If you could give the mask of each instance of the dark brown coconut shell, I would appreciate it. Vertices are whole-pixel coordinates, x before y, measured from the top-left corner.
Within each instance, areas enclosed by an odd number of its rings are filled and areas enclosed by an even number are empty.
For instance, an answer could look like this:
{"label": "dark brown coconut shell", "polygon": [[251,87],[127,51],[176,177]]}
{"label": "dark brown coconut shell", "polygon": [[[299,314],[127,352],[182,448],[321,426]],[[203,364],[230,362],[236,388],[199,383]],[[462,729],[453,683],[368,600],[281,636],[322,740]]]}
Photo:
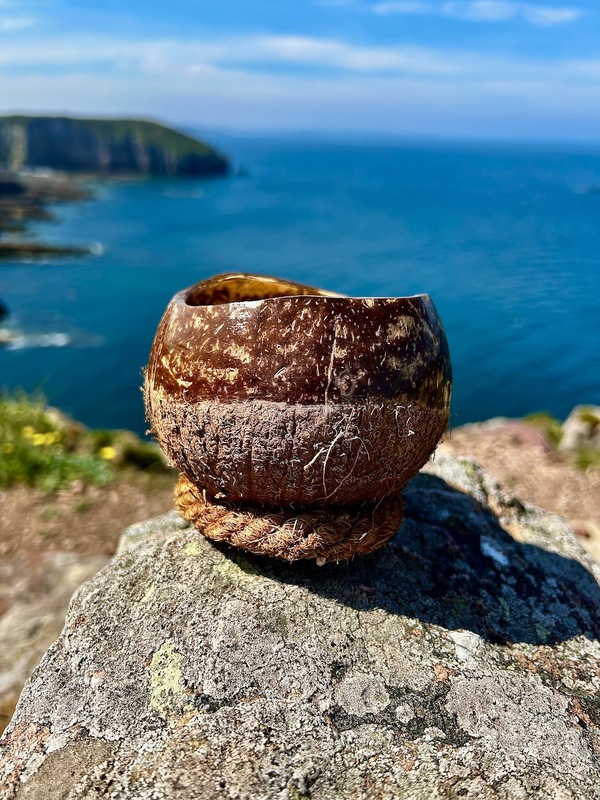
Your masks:
{"label": "dark brown coconut shell", "polygon": [[170,303],[158,328],[146,373],[145,392],[147,415],[159,443],[173,464],[214,497],[272,506],[339,505],[378,500],[400,489],[430,457],[447,425],[451,385],[451,370],[447,341],[434,305],[427,295],[402,298],[348,298],[278,279],[245,274],[226,274],[207,280],[177,294]]}

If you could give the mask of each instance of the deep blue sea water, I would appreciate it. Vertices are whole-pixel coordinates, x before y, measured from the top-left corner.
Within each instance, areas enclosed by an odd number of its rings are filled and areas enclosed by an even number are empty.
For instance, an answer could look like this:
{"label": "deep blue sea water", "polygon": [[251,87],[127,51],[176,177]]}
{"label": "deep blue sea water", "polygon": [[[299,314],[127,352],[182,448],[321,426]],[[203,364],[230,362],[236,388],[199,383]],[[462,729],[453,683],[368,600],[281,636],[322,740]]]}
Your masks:
{"label": "deep blue sea water", "polygon": [[453,425],[500,415],[519,416],[543,408],[563,419],[576,403],[600,403],[600,192],[600,149],[445,144],[413,145],[229,138],[215,142],[250,174],[214,181],[156,180],[103,183],[94,202],[61,207],[59,224],[41,224],[36,230],[41,239],[69,243],[101,242],[102,255],[37,264],[0,263],[0,296],[13,312],[13,324],[24,333],[23,348],[0,350],[0,386],[42,390],[50,402],[90,425],[144,429],[140,376],[161,314],[174,292],[218,271],[241,270],[280,275],[352,295],[402,295],[426,292],[432,296],[448,333],[454,368]]}

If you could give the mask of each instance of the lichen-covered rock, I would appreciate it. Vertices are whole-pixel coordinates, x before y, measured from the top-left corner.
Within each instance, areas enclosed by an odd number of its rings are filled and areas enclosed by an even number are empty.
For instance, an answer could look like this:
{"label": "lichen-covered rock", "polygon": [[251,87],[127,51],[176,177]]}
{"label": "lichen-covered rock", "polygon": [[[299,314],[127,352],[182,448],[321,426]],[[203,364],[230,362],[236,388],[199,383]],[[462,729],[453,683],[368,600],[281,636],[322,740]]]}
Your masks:
{"label": "lichen-covered rock", "polygon": [[32,798],[230,799],[447,798],[600,798],[600,594],[598,569],[581,551],[566,523],[504,494],[473,462],[440,456],[405,492],[406,518],[397,536],[381,551],[346,565],[283,564],[215,547],[171,514],[133,527],[124,534],[118,555],[74,596],[62,637],[52,646],[27,685],[1,746],[0,781],[6,800]]}
{"label": "lichen-covered rock", "polygon": [[563,452],[574,452],[581,448],[589,448],[595,450],[600,450],[600,406],[576,406],[562,425],[563,434],[559,444],[559,450]]}

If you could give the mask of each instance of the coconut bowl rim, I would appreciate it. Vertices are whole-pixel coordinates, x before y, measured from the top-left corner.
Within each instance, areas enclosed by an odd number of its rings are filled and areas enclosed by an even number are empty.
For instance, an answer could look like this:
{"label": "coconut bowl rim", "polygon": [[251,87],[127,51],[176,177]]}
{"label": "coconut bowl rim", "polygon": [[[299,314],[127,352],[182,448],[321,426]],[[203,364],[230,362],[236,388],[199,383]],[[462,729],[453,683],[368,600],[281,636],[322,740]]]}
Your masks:
{"label": "coconut bowl rim", "polygon": [[[345,305],[352,303],[363,302],[367,308],[372,304],[377,306],[406,301],[420,301],[426,304],[434,302],[428,292],[402,296],[350,296],[318,288],[289,279],[260,273],[224,272],[202,280],[176,293],[171,302],[190,310],[226,306],[235,307],[244,306],[249,307],[264,303],[270,304],[288,300],[316,299],[334,305],[338,304]],[[196,292],[201,295],[202,288],[210,289],[211,285],[218,289],[220,285],[224,286],[235,281],[248,283],[253,282],[258,286],[262,284],[266,288],[271,285],[275,291],[276,286],[300,289],[304,291],[251,297],[247,299],[223,300],[213,302],[209,299],[205,302],[190,302],[191,296]]]}

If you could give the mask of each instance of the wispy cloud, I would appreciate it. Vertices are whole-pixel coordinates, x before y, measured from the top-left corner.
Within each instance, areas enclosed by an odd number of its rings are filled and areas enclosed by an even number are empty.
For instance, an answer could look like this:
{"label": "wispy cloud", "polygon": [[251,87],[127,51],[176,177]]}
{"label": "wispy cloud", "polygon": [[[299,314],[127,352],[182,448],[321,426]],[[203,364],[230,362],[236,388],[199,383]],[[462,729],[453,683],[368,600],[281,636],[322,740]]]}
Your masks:
{"label": "wispy cloud", "polygon": [[[249,71],[208,67],[182,74],[161,73],[148,76],[127,71],[118,80],[104,73],[92,77],[83,73],[26,75],[18,74],[5,81],[0,76],[2,107],[9,111],[28,110],[71,113],[158,117],[180,123],[248,130],[293,130],[420,135],[424,133],[432,135],[503,138],[507,137],[597,139],[600,133],[600,73],[594,81],[573,81],[573,70],[561,78],[561,70],[524,76],[520,83],[504,76],[483,76],[476,80],[447,81],[435,77],[346,75],[315,80],[303,75],[254,73]],[[579,65],[583,75],[588,70],[586,65]]]}
{"label": "wispy cloud", "polygon": [[230,60],[232,52],[238,58],[248,61],[267,61],[271,59],[282,62],[332,68],[360,72],[385,72],[447,75],[459,73],[464,69],[459,60],[451,58],[432,49],[406,46],[398,47],[369,47],[348,44],[337,40],[289,36],[265,36],[236,43],[233,48],[227,48],[223,54],[226,60]]}
{"label": "wispy cloud", "polygon": [[584,10],[574,7],[561,7],[539,6],[527,3],[511,2],[507,0],[450,0],[442,3],[422,2],[418,0],[383,0],[367,7],[371,13],[382,16],[398,14],[414,14],[443,16],[467,21],[492,23],[521,18],[537,26],[548,26],[564,24],[574,21],[583,15]]}
{"label": "wispy cloud", "polygon": [[96,74],[99,70],[119,76],[124,74],[181,76],[196,75],[214,70],[225,70],[259,74],[275,74],[287,67],[302,75],[308,66],[312,70],[306,77],[318,83],[321,78],[331,75],[364,75],[434,77],[448,81],[477,81],[487,78],[517,81],[536,80],[552,82],[570,78],[600,80],[600,59],[557,59],[496,55],[489,52],[398,45],[368,46],[328,38],[273,35],[256,35],[203,39],[155,39],[131,40],[102,36],[44,38],[31,36],[3,43],[0,49],[0,67],[6,75],[12,71],[38,73],[47,66],[59,71]]}
{"label": "wispy cloud", "polygon": [[3,109],[160,116],[184,123],[263,129],[393,132],[416,135],[423,132],[451,135],[495,135],[600,137],[600,59],[570,59],[528,58],[445,48],[409,48],[402,46],[362,46],[341,40],[312,37],[254,35],[216,38],[127,40],[110,37],[62,38],[27,34],[0,46],[0,104]]}
{"label": "wispy cloud", "polygon": [[4,16],[0,15],[0,32],[10,32],[30,27],[36,24],[36,19],[28,16]]}
{"label": "wispy cloud", "polygon": [[453,0],[455,1],[443,3],[440,10],[442,14],[460,19],[476,21],[491,22],[503,21],[517,16],[520,10],[520,6],[514,3],[501,0]]}
{"label": "wispy cloud", "polygon": [[379,15],[406,14],[429,14],[434,13],[434,7],[427,3],[421,2],[418,0],[388,0],[390,1],[377,3],[368,9]]}
{"label": "wispy cloud", "polygon": [[470,57],[426,48],[400,46],[396,47],[372,47],[349,44],[338,40],[291,36],[249,36],[207,40],[161,40],[133,41],[99,37],[62,38],[13,42],[0,47],[0,66],[38,69],[44,65],[69,68],[77,66],[84,68],[95,65],[112,66],[116,71],[137,69],[147,73],[167,72],[171,73],[194,72],[211,67],[230,66],[266,69],[284,65],[367,74],[380,73],[451,76],[466,72]]}
{"label": "wispy cloud", "polygon": [[534,24],[541,26],[549,26],[567,23],[575,20],[582,16],[583,12],[581,9],[568,7],[558,8],[529,6],[525,6],[521,9],[524,17]]}

